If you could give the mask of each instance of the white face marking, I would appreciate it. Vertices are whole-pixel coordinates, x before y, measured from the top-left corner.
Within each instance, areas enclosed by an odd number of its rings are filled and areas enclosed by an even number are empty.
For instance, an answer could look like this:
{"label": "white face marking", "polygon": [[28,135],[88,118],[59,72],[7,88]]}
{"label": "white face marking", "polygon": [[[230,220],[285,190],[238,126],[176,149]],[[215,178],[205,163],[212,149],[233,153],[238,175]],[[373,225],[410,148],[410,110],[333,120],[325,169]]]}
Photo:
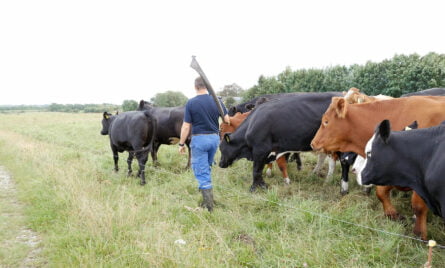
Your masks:
{"label": "white face marking", "polygon": [[353,172],[356,173],[357,182],[359,185],[363,185],[362,180],[361,172],[365,169],[367,163],[367,159],[369,157],[373,156],[372,155],[371,151],[372,149],[372,144],[375,138],[375,133],[367,143],[365,149],[365,154],[367,158],[364,158],[359,155],[357,157],[354,163],[353,168]]}

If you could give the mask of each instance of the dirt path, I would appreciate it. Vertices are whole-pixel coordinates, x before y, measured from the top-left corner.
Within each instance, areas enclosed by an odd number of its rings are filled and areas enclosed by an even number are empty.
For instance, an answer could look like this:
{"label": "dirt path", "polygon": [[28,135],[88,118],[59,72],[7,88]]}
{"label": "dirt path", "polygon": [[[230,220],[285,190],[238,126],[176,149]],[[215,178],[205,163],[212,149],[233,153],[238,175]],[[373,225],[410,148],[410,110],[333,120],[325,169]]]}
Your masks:
{"label": "dirt path", "polygon": [[3,221],[0,224],[0,230],[3,234],[0,238],[0,247],[2,247],[1,253],[3,254],[3,259],[0,255],[0,267],[39,267],[42,262],[39,259],[39,254],[41,250],[40,244],[41,240],[37,233],[23,225],[24,221],[23,208],[23,204],[20,203],[17,197],[17,191],[14,183],[10,175],[5,169],[4,167],[0,166],[0,219]]}

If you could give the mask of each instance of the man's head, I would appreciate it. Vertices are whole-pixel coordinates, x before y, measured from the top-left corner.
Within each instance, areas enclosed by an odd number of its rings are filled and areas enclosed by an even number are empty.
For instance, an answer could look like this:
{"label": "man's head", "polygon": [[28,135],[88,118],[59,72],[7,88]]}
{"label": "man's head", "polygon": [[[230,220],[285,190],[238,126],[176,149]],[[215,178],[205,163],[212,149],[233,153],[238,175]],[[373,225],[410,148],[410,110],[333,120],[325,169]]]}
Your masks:
{"label": "man's head", "polygon": [[196,90],[207,89],[203,79],[201,77],[197,77],[195,80],[195,88]]}

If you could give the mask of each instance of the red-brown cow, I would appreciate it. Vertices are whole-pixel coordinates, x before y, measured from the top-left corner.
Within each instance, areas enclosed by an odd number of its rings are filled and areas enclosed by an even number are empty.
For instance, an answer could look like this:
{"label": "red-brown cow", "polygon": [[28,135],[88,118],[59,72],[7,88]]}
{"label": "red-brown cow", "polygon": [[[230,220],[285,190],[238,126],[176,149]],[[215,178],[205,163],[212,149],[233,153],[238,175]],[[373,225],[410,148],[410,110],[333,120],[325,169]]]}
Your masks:
{"label": "red-brown cow", "polygon": [[[400,130],[417,120],[419,128],[423,128],[437,125],[445,119],[445,97],[438,97],[424,96],[426,97],[413,96],[413,97],[385,100],[376,102],[357,104],[348,104],[344,98],[334,97],[329,107],[323,116],[320,127],[311,143],[313,150],[334,151],[339,151],[346,152],[351,151],[365,157],[364,149],[367,142],[371,137],[377,124],[386,119],[390,120],[393,129]],[[422,199],[415,193],[413,193],[412,200],[412,205],[416,218],[416,223],[414,229],[414,233],[425,239],[427,235],[426,218],[428,209]],[[398,213],[390,202],[389,195],[391,187],[382,187],[377,187],[376,194],[382,203],[386,215],[393,219],[401,218]]]}

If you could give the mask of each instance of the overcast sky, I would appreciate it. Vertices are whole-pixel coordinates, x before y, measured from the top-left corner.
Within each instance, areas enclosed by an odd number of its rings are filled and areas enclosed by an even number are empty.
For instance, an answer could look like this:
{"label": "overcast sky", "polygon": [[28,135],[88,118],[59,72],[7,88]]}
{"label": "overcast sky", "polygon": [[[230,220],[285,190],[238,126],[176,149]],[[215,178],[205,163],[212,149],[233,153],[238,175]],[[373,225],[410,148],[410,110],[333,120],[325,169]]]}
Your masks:
{"label": "overcast sky", "polygon": [[0,2],[0,104],[99,103],[110,103],[121,104],[124,99],[149,99],[158,93],[170,90],[183,92],[189,97],[194,96],[193,82],[198,73],[189,67],[192,54],[196,56],[215,90],[219,90],[228,84],[236,83],[246,89],[256,84],[260,75],[272,76],[281,72],[288,66],[295,70],[303,68],[322,68],[337,65],[365,64],[368,60],[377,62],[401,54],[417,53],[423,56],[430,52],[445,53],[445,0],[400,1],[382,0],[362,1],[358,0],[262,1],[208,1],[183,0],[179,1],[109,1],[84,0],[68,1],[5,0]]}

